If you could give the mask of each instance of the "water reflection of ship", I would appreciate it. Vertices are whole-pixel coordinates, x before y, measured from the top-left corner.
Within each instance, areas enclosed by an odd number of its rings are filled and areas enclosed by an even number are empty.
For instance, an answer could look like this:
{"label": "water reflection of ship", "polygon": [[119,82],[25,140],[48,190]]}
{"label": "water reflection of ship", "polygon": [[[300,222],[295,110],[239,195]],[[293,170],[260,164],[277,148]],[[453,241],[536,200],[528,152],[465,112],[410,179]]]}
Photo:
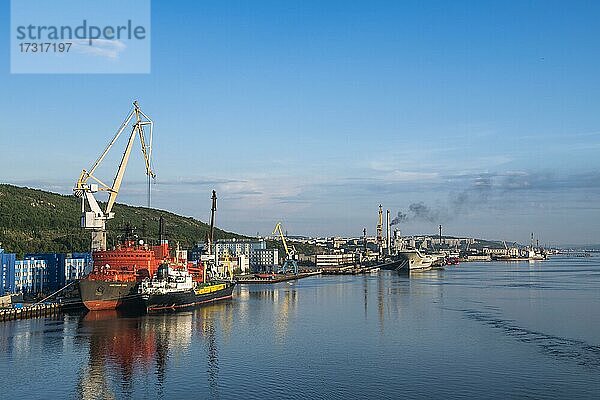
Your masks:
{"label": "water reflection of ship", "polygon": [[398,318],[402,318],[402,314],[409,315],[411,309],[415,308],[418,303],[425,304],[432,302],[442,302],[444,295],[443,272],[435,270],[431,270],[409,277],[404,275],[386,271],[382,271],[375,279],[369,276],[362,276],[363,282],[363,296],[365,319],[367,323],[372,322],[369,318],[369,312],[373,313],[373,319],[376,315],[380,334],[385,333],[386,322],[392,321],[392,327]]}
{"label": "water reflection of ship", "polygon": [[88,363],[80,375],[79,386],[79,394],[81,399],[114,399],[115,395],[111,390],[108,378],[116,375],[120,375],[123,391],[131,392],[131,387],[135,361],[146,367],[150,365],[156,351],[154,333],[142,331],[139,319],[131,318],[120,318],[115,310],[88,312],[80,323],[79,330],[80,336],[89,336],[89,352]]}
{"label": "water reflection of ship", "polygon": [[78,391],[81,399],[113,399],[117,396],[111,391],[115,386],[112,381],[120,381],[120,391],[130,394],[134,391],[133,380],[136,367],[148,371],[154,366],[158,382],[156,392],[159,398],[162,397],[167,362],[171,353],[182,352],[188,348],[192,337],[192,313],[167,314],[149,318],[142,318],[115,310],[90,311],[81,319],[78,330],[79,337],[88,338],[89,344],[88,363],[83,367],[78,384]]}
{"label": "water reflection of ship", "polygon": [[221,339],[227,340],[232,332],[233,322],[233,305],[229,303],[217,303],[198,309],[195,314],[199,322],[198,331],[203,340],[207,356],[207,382],[211,399],[220,399],[219,384],[219,356],[216,325],[218,320],[222,329]]}

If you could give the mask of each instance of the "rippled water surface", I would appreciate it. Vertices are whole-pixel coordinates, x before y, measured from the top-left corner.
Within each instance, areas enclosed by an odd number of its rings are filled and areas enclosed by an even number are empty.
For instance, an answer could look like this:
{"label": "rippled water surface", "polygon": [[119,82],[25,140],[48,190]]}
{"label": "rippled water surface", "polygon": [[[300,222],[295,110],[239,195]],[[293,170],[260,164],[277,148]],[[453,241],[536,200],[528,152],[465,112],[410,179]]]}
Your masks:
{"label": "rippled water surface", "polygon": [[239,286],[232,300],[188,312],[151,316],[123,316],[112,312],[67,315],[56,319],[40,319],[0,323],[0,398],[55,399],[195,399],[296,398],[300,399],[399,398],[600,398],[600,258],[559,258],[537,263],[472,263],[407,278],[387,271],[365,276],[313,277],[290,283]]}

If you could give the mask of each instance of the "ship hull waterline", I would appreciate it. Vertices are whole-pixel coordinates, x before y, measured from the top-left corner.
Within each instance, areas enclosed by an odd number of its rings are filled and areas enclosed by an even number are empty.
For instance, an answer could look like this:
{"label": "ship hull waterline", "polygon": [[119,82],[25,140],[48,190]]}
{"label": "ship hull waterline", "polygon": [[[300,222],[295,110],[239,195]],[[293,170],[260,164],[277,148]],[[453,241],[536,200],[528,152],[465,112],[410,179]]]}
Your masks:
{"label": "ship hull waterline", "polygon": [[233,290],[236,284],[230,284],[222,290],[200,295],[195,294],[193,290],[173,293],[144,295],[141,296],[145,310],[149,313],[165,311],[174,311],[193,308],[206,304],[224,300],[231,299],[233,295]]}

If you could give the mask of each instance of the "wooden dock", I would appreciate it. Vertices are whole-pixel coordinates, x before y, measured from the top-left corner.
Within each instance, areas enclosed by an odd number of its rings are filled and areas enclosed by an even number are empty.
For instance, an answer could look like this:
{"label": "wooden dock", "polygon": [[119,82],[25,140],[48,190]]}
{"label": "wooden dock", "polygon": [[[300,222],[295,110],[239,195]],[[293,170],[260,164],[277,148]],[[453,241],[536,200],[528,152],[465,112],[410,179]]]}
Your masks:
{"label": "wooden dock", "polygon": [[353,265],[355,266],[336,267],[328,268],[324,268],[322,272],[323,275],[354,275],[365,274],[370,273],[379,269],[378,265],[371,266],[367,266]]}
{"label": "wooden dock", "polygon": [[239,284],[272,284],[287,281],[296,280],[304,278],[321,274],[321,271],[315,271],[313,272],[304,272],[296,274],[274,275],[272,277],[266,278],[251,277],[249,278],[238,278],[236,282]]}
{"label": "wooden dock", "polygon": [[51,303],[49,304],[40,304],[21,307],[23,308],[12,308],[0,309],[0,322],[8,321],[20,319],[24,319],[44,317],[56,315],[62,313],[62,304]]}

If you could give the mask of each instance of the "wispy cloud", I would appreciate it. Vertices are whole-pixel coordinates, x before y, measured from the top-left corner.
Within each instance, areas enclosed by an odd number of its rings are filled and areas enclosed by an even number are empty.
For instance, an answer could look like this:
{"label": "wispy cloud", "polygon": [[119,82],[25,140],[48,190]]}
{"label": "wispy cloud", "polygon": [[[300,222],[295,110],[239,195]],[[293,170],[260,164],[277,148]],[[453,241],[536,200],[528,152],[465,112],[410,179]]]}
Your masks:
{"label": "wispy cloud", "polygon": [[[156,184],[163,186],[178,186],[182,185],[193,186],[209,186],[222,184],[235,183],[244,183],[244,180],[230,179],[225,178],[205,177],[182,177],[180,178],[157,179]],[[130,184],[144,184],[147,182],[141,181],[135,181]]]}
{"label": "wispy cloud", "polygon": [[72,42],[72,50],[78,53],[91,55],[92,56],[106,58],[114,60],[118,59],[120,55],[127,47],[124,42],[118,40],[96,39],[93,40],[91,46],[87,39],[74,39]]}

